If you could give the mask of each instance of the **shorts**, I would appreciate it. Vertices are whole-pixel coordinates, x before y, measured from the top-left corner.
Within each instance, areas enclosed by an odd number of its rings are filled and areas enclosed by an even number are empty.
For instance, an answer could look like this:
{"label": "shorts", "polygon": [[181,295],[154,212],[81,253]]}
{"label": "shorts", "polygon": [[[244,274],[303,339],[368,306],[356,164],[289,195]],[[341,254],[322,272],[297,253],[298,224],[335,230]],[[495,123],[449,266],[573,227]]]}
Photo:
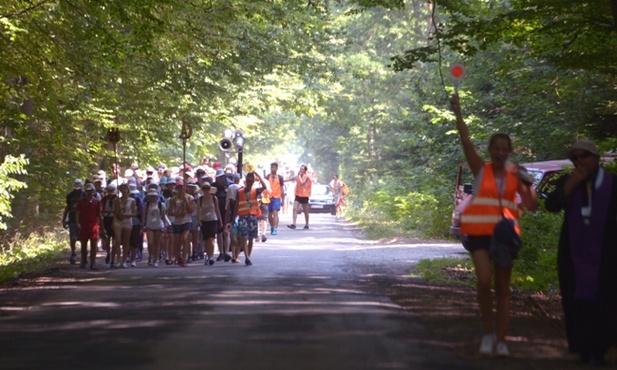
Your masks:
{"label": "shorts", "polygon": [[268,212],[276,212],[280,211],[281,207],[281,198],[270,198],[270,202],[268,205]]}
{"label": "shorts", "polygon": [[200,222],[199,221],[197,217],[198,216],[192,216],[191,231],[199,231]]}
{"label": "shorts", "polygon": [[217,238],[216,237],[216,233],[217,235],[219,221],[215,220],[213,221],[201,221],[201,232],[204,240]]}
{"label": "shorts", "polygon": [[309,200],[309,197],[303,197],[295,196],[295,200],[294,201],[299,203],[302,204],[308,204]]}
{"label": "shorts", "polygon": [[113,217],[114,216],[110,217],[104,217],[103,220],[104,231],[108,237],[112,237],[114,236]]}
{"label": "shorts", "polygon": [[488,235],[483,235],[479,236],[467,236],[463,241],[463,246],[467,251],[472,252],[479,250],[484,250],[489,251],[491,242],[492,236]]}
{"label": "shorts", "polygon": [[269,209],[268,204],[261,204],[260,207],[261,215],[259,218],[259,220],[268,220],[268,212],[269,214],[268,207]]}
{"label": "shorts", "polygon": [[140,242],[140,236],[142,228],[141,225],[134,225],[131,230],[129,244],[131,248],[136,248],[139,246]]}
{"label": "shorts", "polygon": [[238,230],[239,236],[245,238],[254,239],[258,237],[258,223],[257,216],[253,215],[246,215],[240,217],[238,223]]}
{"label": "shorts", "polygon": [[79,236],[79,231],[76,223],[68,223],[68,226],[70,238],[71,241],[77,241]]}
{"label": "shorts", "polygon": [[192,223],[188,222],[190,223],[186,223],[178,225],[172,225],[173,227],[173,234],[182,234],[186,231],[191,231]]}
{"label": "shorts", "polygon": [[88,241],[91,240],[98,240],[99,236],[99,228],[98,223],[90,227],[84,227],[80,228],[78,240],[83,243]]}

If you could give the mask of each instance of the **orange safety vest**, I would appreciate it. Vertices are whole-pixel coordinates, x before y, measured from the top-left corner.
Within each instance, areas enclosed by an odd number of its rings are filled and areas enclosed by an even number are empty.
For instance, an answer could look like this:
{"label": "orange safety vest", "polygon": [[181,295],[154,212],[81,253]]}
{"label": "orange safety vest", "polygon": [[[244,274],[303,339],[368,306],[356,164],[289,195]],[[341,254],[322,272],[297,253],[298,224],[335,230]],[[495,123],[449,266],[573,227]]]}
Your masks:
{"label": "orange safety vest", "polygon": [[270,182],[271,196],[273,198],[282,198],[282,185],[280,181],[280,175],[274,175],[274,178],[272,178],[272,174],[268,174],[268,181]]}
{"label": "orange safety vest", "polygon": [[461,215],[461,234],[475,236],[489,236],[493,234],[495,226],[502,218],[502,210],[504,216],[509,219],[514,220],[516,233],[521,234],[519,209],[517,202],[518,174],[506,171],[504,191],[501,200],[501,209],[500,206],[499,193],[497,187],[493,170],[491,164],[487,163],[484,167],[482,175],[482,179],[477,194],[474,195],[470,203],[463,211]]}
{"label": "orange safety vest", "polygon": [[301,183],[299,175],[296,179],[295,195],[299,197],[310,197],[311,193],[312,182],[310,178],[311,177],[307,177],[307,182],[304,184]]}
{"label": "orange safety vest", "polygon": [[246,198],[246,192],[244,187],[238,190],[238,216],[252,215],[259,216],[261,213],[259,207],[259,203],[257,197],[256,189],[252,188],[250,191],[250,196],[248,200]]}

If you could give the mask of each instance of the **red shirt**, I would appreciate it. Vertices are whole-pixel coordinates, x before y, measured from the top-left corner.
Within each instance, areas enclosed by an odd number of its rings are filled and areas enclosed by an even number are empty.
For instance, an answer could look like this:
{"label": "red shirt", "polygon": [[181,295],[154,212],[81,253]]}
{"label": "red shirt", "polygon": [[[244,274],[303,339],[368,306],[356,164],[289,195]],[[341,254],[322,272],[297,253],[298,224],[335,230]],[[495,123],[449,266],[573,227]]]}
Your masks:
{"label": "red shirt", "polygon": [[76,210],[79,214],[80,234],[80,239],[85,238],[93,238],[93,236],[97,236],[99,229],[99,216],[102,216],[102,211],[101,202],[97,199],[93,197],[91,200],[84,198],[80,199],[76,206]]}

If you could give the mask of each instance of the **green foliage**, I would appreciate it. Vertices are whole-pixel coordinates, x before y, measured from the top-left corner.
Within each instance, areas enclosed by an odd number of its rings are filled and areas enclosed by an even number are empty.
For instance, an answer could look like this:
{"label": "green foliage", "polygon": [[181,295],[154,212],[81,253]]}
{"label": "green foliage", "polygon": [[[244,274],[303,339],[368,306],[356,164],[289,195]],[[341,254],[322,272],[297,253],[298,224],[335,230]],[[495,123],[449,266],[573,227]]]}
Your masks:
{"label": "green foliage", "polygon": [[412,273],[420,275],[423,278],[431,282],[442,283],[468,285],[475,285],[474,265],[469,257],[464,257],[462,258],[442,258],[427,260],[420,260],[414,267]]}
{"label": "green foliage", "polygon": [[2,246],[0,250],[0,283],[8,282],[15,274],[20,275],[26,273],[31,273],[41,271],[49,267],[54,261],[66,248],[67,235],[55,233],[47,234],[34,234],[25,239],[16,239]]}
{"label": "green foliage", "polygon": [[11,176],[17,174],[27,174],[25,168],[28,163],[28,161],[23,154],[19,157],[15,157],[10,155],[5,156],[4,161],[0,166],[0,230],[6,230],[7,227],[6,220],[7,219],[12,217],[11,210],[11,201],[14,197],[14,192],[27,187],[27,184],[18,180]]}
{"label": "green foliage", "polygon": [[522,239],[523,247],[520,252],[515,267],[512,279],[515,286],[528,290],[541,291],[555,290],[558,286],[557,271],[557,250],[563,215],[550,213],[542,208],[534,213],[525,213],[521,220],[523,227]]}

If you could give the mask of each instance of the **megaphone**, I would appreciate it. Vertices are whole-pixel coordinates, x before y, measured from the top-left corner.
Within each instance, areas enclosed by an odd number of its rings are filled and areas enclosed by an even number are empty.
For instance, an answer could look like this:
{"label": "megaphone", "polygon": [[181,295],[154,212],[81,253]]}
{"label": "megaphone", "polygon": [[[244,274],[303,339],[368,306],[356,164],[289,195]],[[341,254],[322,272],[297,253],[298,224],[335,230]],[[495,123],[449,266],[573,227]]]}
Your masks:
{"label": "megaphone", "polygon": [[225,151],[229,151],[232,147],[232,143],[230,139],[224,138],[219,142],[219,146],[221,150]]}

